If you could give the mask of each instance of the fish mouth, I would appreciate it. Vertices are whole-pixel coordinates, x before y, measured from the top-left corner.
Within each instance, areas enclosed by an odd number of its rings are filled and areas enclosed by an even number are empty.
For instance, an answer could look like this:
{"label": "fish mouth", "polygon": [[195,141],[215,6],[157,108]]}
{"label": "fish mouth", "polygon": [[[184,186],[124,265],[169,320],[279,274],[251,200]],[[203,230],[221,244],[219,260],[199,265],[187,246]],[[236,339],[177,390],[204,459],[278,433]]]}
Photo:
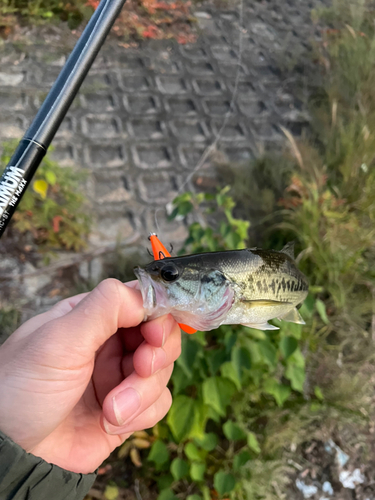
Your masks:
{"label": "fish mouth", "polygon": [[138,279],[142,296],[144,308],[148,319],[153,319],[169,312],[167,292],[166,291],[162,284],[156,283],[145,270],[139,267],[135,267],[134,273]]}

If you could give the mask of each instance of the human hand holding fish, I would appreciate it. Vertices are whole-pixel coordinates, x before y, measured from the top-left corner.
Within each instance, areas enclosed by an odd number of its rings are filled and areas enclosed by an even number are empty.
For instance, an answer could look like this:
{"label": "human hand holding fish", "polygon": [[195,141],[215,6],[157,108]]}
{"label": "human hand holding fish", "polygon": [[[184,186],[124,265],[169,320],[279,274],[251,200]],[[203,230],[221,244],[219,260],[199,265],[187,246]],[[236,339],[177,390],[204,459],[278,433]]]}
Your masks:
{"label": "human hand holding fish", "polygon": [[238,324],[262,330],[279,329],[267,321],[277,318],[294,323],[305,324],[297,309],[302,303],[308,294],[308,283],[306,277],[298,270],[294,258],[294,243],[289,243],[280,251],[260,249],[256,248],[205,253],[178,257],[167,257],[165,248],[159,241],[160,247],[154,239],[153,246],[155,260],[144,268],[136,267],[135,272],[138,279],[143,299],[143,304],[149,320],[170,313],[179,322],[201,331],[206,331],[214,329],[221,325]]}

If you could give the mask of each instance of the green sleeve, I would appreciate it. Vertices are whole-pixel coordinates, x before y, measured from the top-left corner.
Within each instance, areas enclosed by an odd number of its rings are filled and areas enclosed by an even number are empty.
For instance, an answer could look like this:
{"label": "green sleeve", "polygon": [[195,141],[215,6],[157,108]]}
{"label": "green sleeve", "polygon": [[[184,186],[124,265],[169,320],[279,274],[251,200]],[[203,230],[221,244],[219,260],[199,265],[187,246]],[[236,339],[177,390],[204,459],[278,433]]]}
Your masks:
{"label": "green sleeve", "polygon": [[28,453],[4,434],[0,432],[0,500],[82,500],[91,487],[96,477],[95,473],[85,475],[71,472],[49,463],[40,458]]}

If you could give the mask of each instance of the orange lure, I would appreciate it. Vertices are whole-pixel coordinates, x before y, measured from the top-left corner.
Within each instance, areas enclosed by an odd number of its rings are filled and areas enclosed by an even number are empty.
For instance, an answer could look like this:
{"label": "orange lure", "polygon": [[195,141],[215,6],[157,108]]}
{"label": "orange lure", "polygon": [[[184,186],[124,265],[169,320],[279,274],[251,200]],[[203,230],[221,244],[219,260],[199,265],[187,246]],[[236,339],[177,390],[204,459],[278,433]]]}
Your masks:
{"label": "orange lure", "polygon": [[[154,259],[156,260],[160,260],[165,258],[166,257],[171,257],[170,253],[168,252],[164,246],[160,241],[155,233],[151,233],[149,237],[149,239],[151,243],[153,254]],[[184,331],[189,334],[192,334],[198,331],[187,325],[181,324],[179,324],[180,328]]]}

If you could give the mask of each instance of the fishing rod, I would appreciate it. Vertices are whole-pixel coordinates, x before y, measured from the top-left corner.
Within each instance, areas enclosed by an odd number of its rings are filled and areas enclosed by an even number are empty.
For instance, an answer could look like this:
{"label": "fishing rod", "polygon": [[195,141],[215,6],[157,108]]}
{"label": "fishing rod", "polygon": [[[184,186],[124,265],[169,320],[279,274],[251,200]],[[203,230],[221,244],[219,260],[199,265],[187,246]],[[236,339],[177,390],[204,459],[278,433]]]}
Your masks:
{"label": "fishing rod", "polygon": [[101,1],[79,39],[55,82],[29,128],[19,143],[13,155],[0,178],[0,239],[3,234],[44,156],[81,85],[122,8],[126,0],[101,0]]}

